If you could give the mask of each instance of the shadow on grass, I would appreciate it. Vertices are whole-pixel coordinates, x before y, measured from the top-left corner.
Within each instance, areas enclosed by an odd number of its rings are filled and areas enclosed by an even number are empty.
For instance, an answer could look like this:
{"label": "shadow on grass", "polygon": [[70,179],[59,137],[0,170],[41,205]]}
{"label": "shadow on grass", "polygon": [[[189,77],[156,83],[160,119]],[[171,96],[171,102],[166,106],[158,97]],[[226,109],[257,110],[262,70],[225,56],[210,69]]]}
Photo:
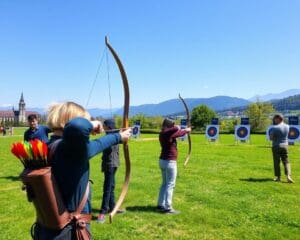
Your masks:
{"label": "shadow on grass", "polygon": [[13,181],[20,181],[21,180],[20,176],[2,176],[4,177],[0,177],[0,179],[5,179]]}
{"label": "shadow on grass", "polygon": [[[154,212],[161,213],[157,211],[157,207],[156,206],[152,206],[148,205],[149,206],[138,206],[126,207],[126,209],[125,210],[129,212]],[[100,210],[95,208],[92,208],[92,212],[93,216],[92,215],[92,220],[96,220],[97,218],[98,217],[94,215],[97,214],[98,214]],[[125,213],[126,215],[126,212]]]}
{"label": "shadow on grass", "polygon": [[274,180],[271,178],[254,178],[250,177],[252,178],[243,178],[239,179],[240,181],[253,182],[270,182]]}
{"label": "shadow on grass", "polygon": [[158,207],[149,205],[147,206],[138,206],[126,207],[127,212],[128,211],[135,212],[157,212],[157,208]]}
{"label": "shadow on grass", "polygon": [[[149,205],[147,206],[130,206],[126,207],[126,209],[125,210],[129,212],[157,212],[157,208],[158,207]],[[95,213],[99,213],[100,209],[98,208],[92,208],[92,212]]]}

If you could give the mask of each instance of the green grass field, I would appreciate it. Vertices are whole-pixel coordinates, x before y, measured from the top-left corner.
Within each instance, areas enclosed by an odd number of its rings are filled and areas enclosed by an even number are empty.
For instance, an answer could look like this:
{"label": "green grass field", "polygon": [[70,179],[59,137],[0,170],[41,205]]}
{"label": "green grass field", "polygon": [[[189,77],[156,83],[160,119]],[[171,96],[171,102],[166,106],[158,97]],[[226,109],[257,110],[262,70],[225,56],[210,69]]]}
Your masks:
{"label": "green grass field", "polygon": [[[290,147],[290,155],[294,184],[280,183],[273,182],[273,168],[270,148],[265,139],[265,135],[252,135],[251,144],[235,144],[233,135],[221,135],[220,141],[216,143],[207,143],[203,135],[192,135],[192,155],[187,168],[183,168],[183,162],[187,152],[187,142],[178,142],[179,155],[178,168],[179,173],[173,201],[175,208],[182,212],[178,215],[164,215],[154,211],[161,179],[158,166],[159,144],[155,135],[143,135],[141,139],[130,141],[129,145],[132,164],[132,175],[129,190],[123,205],[128,210],[125,214],[115,216],[113,224],[109,224],[108,220],[103,224],[92,223],[92,230],[94,239],[245,239],[253,240],[258,239],[300,239],[300,144]],[[0,137],[0,199],[1,203],[0,214],[0,239],[7,240],[31,239],[29,232],[31,225],[34,221],[35,215],[32,205],[27,202],[25,193],[21,189],[21,183],[18,176],[22,169],[22,165],[10,152],[11,143],[22,140],[22,129],[15,129],[16,136]],[[100,171],[100,155],[91,160],[91,178],[94,182],[93,187],[93,215],[97,215],[101,200],[103,175]],[[124,175],[124,161],[117,173],[118,195]]]}

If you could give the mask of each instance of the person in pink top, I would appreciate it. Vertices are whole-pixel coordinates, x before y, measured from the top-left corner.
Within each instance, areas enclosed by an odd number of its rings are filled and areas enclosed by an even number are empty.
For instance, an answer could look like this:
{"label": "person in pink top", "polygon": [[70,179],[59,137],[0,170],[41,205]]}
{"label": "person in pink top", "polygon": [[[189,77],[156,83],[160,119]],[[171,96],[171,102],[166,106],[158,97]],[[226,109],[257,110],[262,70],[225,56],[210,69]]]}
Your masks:
{"label": "person in pink top", "polygon": [[159,193],[157,205],[157,210],[167,214],[177,214],[180,212],[173,209],[172,204],[173,193],[176,181],[177,171],[177,155],[178,155],[176,138],[184,136],[186,134],[192,132],[190,127],[184,129],[180,129],[180,126],[176,125],[172,119],[166,118],[163,122],[161,131],[159,135],[159,139],[161,147],[161,151],[159,163],[162,175],[162,182]]}

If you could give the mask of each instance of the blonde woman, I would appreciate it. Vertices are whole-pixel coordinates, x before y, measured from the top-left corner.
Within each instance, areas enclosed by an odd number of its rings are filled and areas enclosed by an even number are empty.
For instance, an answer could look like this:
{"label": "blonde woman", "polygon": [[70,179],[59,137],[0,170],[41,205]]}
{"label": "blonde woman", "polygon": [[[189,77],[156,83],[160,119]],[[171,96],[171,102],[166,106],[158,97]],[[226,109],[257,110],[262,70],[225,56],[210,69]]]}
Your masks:
{"label": "blonde woman", "polygon": [[[50,107],[48,115],[47,123],[53,132],[49,144],[55,142],[60,139],[56,146],[52,159],[51,158],[52,171],[62,195],[65,206],[69,212],[74,212],[78,207],[85,193],[89,179],[89,161],[92,157],[101,152],[105,149],[115,144],[128,140],[131,134],[131,129],[118,133],[111,134],[92,140],[89,139],[90,134],[96,134],[103,131],[101,121],[91,121],[89,113],[81,106],[73,102],[65,102]],[[45,240],[60,239],[76,239],[74,235],[74,224],[70,223],[63,230],[52,230],[38,224],[34,226],[34,239],[41,239]],[[91,204],[91,191],[89,191],[89,195],[81,214],[91,214],[92,209]],[[87,228],[90,232],[90,227],[88,223]]]}

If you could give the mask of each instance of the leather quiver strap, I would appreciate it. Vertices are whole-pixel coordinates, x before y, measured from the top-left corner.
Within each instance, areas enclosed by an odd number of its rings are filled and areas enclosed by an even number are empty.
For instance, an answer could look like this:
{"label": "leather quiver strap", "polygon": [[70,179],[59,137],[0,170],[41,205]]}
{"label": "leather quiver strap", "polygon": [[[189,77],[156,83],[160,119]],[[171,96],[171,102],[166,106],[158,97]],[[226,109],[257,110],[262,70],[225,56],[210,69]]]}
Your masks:
{"label": "leather quiver strap", "polygon": [[80,204],[75,212],[71,213],[72,219],[74,222],[75,226],[75,230],[76,240],[89,240],[91,239],[91,235],[87,228],[86,229],[86,224],[90,222],[92,218],[92,215],[90,214],[81,214],[81,212],[88,198],[89,190],[89,182],[87,185],[87,188],[84,196]]}
{"label": "leather quiver strap", "polygon": [[[73,213],[68,212],[65,206],[56,182],[54,177],[51,172],[51,167],[44,167],[46,168],[36,169],[37,170],[26,169],[22,172],[21,177],[22,181],[26,187],[27,194],[28,200],[34,204],[36,211],[37,218],[37,222],[43,226],[51,229],[58,230],[63,228],[69,223],[73,220],[79,219],[83,219],[87,224],[90,220],[86,217],[82,218],[78,217],[80,214],[87,200],[89,192],[89,182],[84,195],[76,211]],[[74,219],[74,215],[76,218]]]}
{"label": "leather quiver strap", "polygon": [[88,182],[85,193],[78,207],[75,212],[72,213],[73,216],[80,215],[80,214],[84,207],[88,198],[89,193],[90,183]]}
{"label": "leather quiver strap", "polygon": [[90,222],[92,218],[92,215],[90,214],[81,214],[79,215],[74,215],[73,218],[75,221],[75,230],[76,240],[89,240],[91,239],[91,235],[89,231],[87,230],[86,225],[86,224]]}
{"label": "leather quiver strap", "polygon": [[22,181],[26,187],[27,196],[29,201],[33,203],[36,209],[37,221],[41,225],[51,229],[61,229],[70,222],[70,214],[67,210],[64,204],[60,193],[55,180],[51,172],[51,167],[44,167],[46,168],[36,169],[37,170],[26,169],[22,172],[21,177]]}

